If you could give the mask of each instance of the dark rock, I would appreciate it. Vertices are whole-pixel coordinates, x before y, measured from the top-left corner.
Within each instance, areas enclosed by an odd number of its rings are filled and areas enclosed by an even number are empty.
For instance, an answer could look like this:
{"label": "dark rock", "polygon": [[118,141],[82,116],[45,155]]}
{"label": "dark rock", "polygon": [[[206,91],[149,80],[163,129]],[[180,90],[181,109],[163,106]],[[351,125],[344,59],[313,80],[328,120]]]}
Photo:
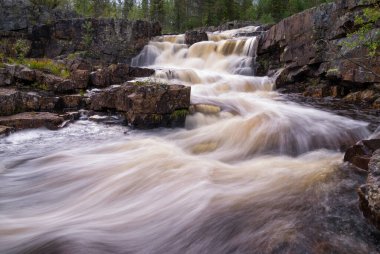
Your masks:
{"label": "dark rock", "polygon": [[88,70],[77,69],[71,72],[70,80],[71,79],[76,83],[76,87],[79,89],[84,89],[88,86],[90,78],[90,71]]}
{"label": "dark rock", "polygon": [[380,139],[371,139],[367,140],[363,140],[359,142],[355,145],[347,149],[347,150],[344,157],[344,161],[347,161],[360,168],[366,170],[368,170],[368,166],[369,160],[374,152],[379,149],[380,149]]}
{"label": "dark rock", "polygon": [[185,34],[185,44],[189,45],[189,46],[194,44],[198,42],[204,41],[208,41],[208,36],[206,32],[194,31],[187,31]]}
{"label": "dark rock", "polygon": [[[380,57],[376,57],[368,61],[368,50],[365,46],[361,46],[349,49],[341,44],[353,40],[346,35],[359,28],[354,28],[354,18],[362,13],[364,9],[369,7],[372,3],[366,2],[338,0],[334,2],[321,5],[296,14],[281,21],[272,27],[261,37],[257,55],[258,75],[266,75],[274,70],[283,69],[288,70],[277,77],[276,84],[277,89],[287,86],[298,86],[299,82],[307,80],[305,85],[306,89],[322,82],[326,88],[311,89],[304,94],[308,96],[324,97],[326,96],[343,97],[348,94],[366,89],[372,84],[380,83],[380,78],[373,73],[380,73]],[[355,94],[347,98],[355,103],[359,103],[363,96]],[[379,24],[376,24],[369,34],[373,34],[379,31]],[[367,102],[371,104],[377,97],[365,96]]]}
{"label": "dark rock", "polygon": [[152,75],[155,71],[151,69],[135,67],[131,67],[126,64],[113,64],[106,68],[101,69],[91,73],[90,75],[91,85],[95,87],[102,88],[107,87],[111,85],[125,83],[123,82],[129,81],[137,77],[147,77]]}
{"label": "dark rock", "polygon": [[104,62],[108,63],[112,63],[128,61],[138,53],[150,40],[153,37],[161,34],[161,26],[157,23],[152,23],[145,21],[134,21],[111,19],[64,19],[48,24],[40,26],[34,26],[31,35],[32,42],[31,56],[36,57],[46,57],[53,58],[61,55],[73,53],[79,51],[86,51],[86,58],[93,59],[100,59]]}
{"label": "dark rock", "polygon": [[[108,88],[91,96],[90,109],[97,111],[108,110],[115,110],[124,113],[129,124],[139,128],[149,128],[161,126],[170,126],[175,123],[183,124],[188,109],[190,105],[190,87],[186,87],[181,85],[166,85],[149,83],[144,85],[126,84],[120,86]],[[186,112],[180,110],[185,110]]]}
{"label": "dark rock", "polygon": [[45,127],[49,129],[58,129],[60,125],[64,122],[64,118],[57,115],[57,114],[45,112],[26,112],[10,116],[6,116],[0,117],[0,125],[4,125],[7,126],[12,127],[18,130],[19,129],[36,128]]}
{"label": "dark rock", "polygon": [[362,211],[364,216],[380,230],[380,149],[375,151],[372,156],[368,165],[369,173],[367,179],[366,184],[362,186],[358,189],[359,201],[360,199],[359,206]]}
{"label": "dark rock", "polygon": [[21,66],[17,66],[19,67],[15,70],[14,77],[19,80],[22,81],[30,82],[34,82],[36,79],[36,75],[35,71],[30,69],[26,67]]}
{"label": "dark rock", "polygon": [[85,107],[86,103],[85,104],[85,99],[83,96],[79,95],[66,95],[61,97],[63,105],[63,108],[80,109],[84,107]]}
{"label": "dark rock", "polygon": [[0,137],[4,135],[8,135],[13,131],[15,130],[11,127],[5,126],[1,126],[0,124]]}
{"label": "dark rock", "polygon": [[18,108],[19,92],[14,89],[0,89],[0,116],[9,115],[11,115],[17,112]]}
{"label": "dark rock", "polygon": [[90,82],[92,86],[102,88],[106,87],[111,85],[110,80],[110,74],[107,69],[100,69],[90,74]]}
{"label": "dark rock", "polygon": [[146,68],[135,67],[131,67],[130,65],[128,75],[131,77],[135,78],[136,77],[148,77],[152,76],[155,72],[155,70]]}

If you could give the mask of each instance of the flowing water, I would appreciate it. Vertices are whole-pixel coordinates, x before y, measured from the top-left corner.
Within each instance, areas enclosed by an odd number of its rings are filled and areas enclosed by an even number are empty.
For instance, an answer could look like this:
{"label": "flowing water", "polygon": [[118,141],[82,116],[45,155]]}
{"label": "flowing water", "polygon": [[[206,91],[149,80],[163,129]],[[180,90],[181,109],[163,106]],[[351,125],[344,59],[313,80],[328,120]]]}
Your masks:
{"label": "flowing water", "polygon": [[257,43],[256,37],[244,37],[244,33],[255,31],[255,26],[242,29],[209,34],[210,41],[197,43],[189,47],[183,44],[184,36],[165,36],[154,39],[134,60],[132,64],[156,68],[154,80],[191,86],[192,92],[191,99],[194,113],[188,116],[185,129],[162,129],[151,131],[139,131],[120,126],[109,126],[82,120],[56,132],[41,129],[19,132],[0,140],[0,253],[378,253],[380,249],[380,234],[365,222],[358,208],[355,189],[365,178],[343,163],[341,149],[370,134],[365,123],[293,103],[273,90],[272,81],[266,77],[254,77],[253,69]]}

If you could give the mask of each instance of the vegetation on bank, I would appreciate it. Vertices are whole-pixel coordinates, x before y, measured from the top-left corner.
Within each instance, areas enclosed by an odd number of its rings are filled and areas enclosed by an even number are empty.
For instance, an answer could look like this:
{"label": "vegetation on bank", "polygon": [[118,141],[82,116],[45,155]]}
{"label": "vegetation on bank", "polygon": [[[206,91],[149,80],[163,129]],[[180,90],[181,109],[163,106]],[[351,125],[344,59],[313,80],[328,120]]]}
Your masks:
{"label": "vegetation on bank", "polygon": [[165,33],[181,32],[195,28],[205,26],[216,26],[222,23],[234,20],[244,20],[257,21],[263,23],[273,23],[303,10],[332,0],[224,0],[31,0],[35,5],[43,5],[49,8],[60,8],[76,12],[80,15],[87,17],[103,17],[122,18],[131,20],[135,20],[139,19],[153,21],[159,21],[163,26]]}
{"label": "vegetation on bank", "polygon": [[67,69],[65,65],[52,61],[54,60],[44,58],[40,59],[28,58],[5,58],[4,61],[13,64],[17,64],[24,65],[31,69],[44,71],[63,78],[67,78],[71,75],[70,74],[69,70]]}

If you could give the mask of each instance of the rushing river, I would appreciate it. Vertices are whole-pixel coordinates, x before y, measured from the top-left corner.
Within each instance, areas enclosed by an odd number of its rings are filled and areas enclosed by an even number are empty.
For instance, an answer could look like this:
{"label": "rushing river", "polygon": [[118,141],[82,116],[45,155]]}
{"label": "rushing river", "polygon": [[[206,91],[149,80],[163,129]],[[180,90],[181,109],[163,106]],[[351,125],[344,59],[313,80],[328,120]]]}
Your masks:
{"label": "rushing river", "polygon": [[252,71],[258,39],[241,35],[255,31],[255,26],[242,29],[209,34],[210,41],[197,43],[189,47],[183,44],[184,35],[155,38],[133,61],[134,65],[149,66],[156,69],[154,80],[191,86],[194,111],[188,118],[184,129],[161,129],[150,131],[131,130],[124,126],[105,125],[83,120],[55,132],[42,129],[22,131],[0,140],[0,253],[216,253],[378,253],[380,249],[380,234],[365,222],[359,211],[355,189],[365,178],[343,163],[341,149],[370,134],[365,123],[293,103],[273,90],[272,81],[266,77],[255,77]]}

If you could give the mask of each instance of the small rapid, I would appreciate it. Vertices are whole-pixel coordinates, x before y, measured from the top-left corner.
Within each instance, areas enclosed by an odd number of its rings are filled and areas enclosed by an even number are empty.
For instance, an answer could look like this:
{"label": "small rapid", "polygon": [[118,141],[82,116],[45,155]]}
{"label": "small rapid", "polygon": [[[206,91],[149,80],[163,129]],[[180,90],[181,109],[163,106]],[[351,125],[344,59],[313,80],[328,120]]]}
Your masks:
{"label": "small rapid", "polygon": [[137,66],[147,66],[156,70],[153,81],[191,86],[192,114],[187,117],[185,128],[144,131],[132,130],[122,126],[104,125],[82,120],[56,132],[41,129],[19,132],[0,140],[0,253],[376,253],[380,251],[380,235],[364,221],[357,206],[355,188],[364,178],[342,163],[342,149],[369,135],[368,123],[354,120],[292,102],[274,90],[273,81],[268,77],[254,77],[254,68],[258,38],[246,35],[256,31],[257,27],[245,28],[208,34],[209,40],[188,46],[184,44],[184,35],[161,36],[151,41],[131,63]]}

